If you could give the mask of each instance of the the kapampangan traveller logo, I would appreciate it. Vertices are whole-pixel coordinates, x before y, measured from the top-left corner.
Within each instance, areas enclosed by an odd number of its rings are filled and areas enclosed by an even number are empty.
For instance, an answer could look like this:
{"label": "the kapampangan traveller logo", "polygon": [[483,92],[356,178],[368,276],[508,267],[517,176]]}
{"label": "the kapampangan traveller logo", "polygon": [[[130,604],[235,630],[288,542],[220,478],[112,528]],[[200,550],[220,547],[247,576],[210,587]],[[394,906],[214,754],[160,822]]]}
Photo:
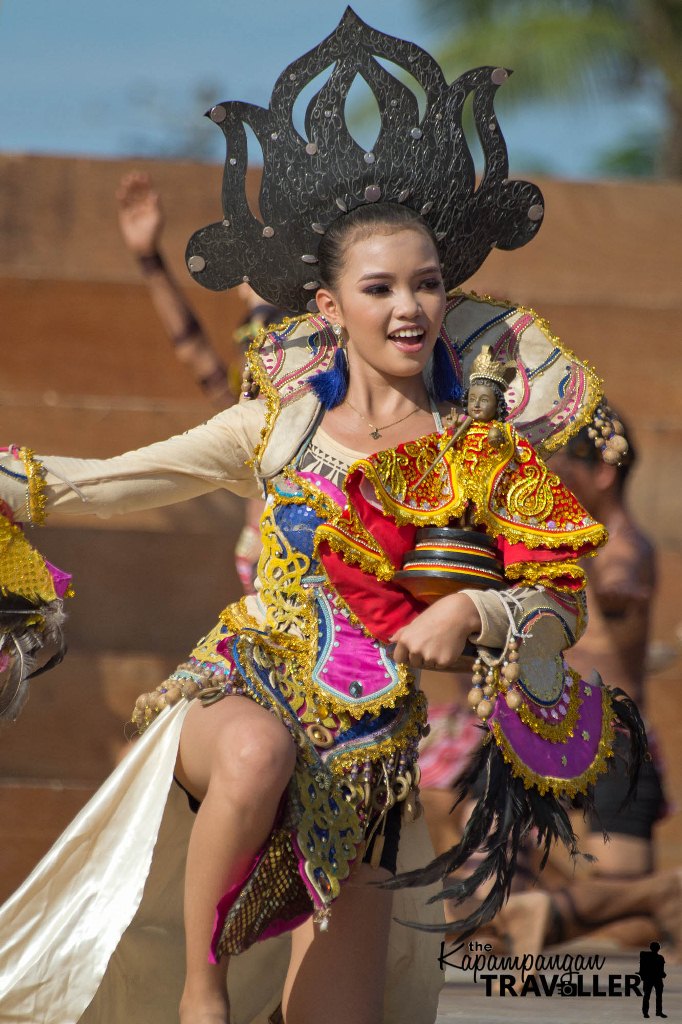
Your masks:
{"label": "the kapampangan traveller logo", "polygon": [[643,1016],[648,1017],[649,994],[653,989],[656,994],[656,1015],[663,1017],[661,1002],[663,967],[663,959],[658,953],[659,943],[652,943],[651,950],[641,952],[639,968],[625,973],[612,971],[607,968],[605,955],[578,953],[553,953],[504,955],[494,953],[490,943],[472,940],[458,944],[442,942],[439,961],[442,970],[449,968],[463,973],[469,981],[481,986],[486,997],[495,998],[627,998],[634,997],[644,1001],[642,1005]]}

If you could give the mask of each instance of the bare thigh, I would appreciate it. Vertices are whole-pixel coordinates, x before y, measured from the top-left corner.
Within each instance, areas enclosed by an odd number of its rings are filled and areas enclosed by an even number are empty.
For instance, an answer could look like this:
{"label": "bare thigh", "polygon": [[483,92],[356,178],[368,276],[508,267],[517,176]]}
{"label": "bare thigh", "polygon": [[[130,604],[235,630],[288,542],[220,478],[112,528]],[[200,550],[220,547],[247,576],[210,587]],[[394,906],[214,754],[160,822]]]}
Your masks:
{"label": "bare thigh", "polygon": [[323,932],[309,920],[293,932],[291,964],[284,988],[283,1006],[286,1024],[318,1024],[322,1019],[328,1024],[382,1024],[388,938],[391,919],[392,894],[367,883],[388,879],[390,874],[383,869],[375,870],[366,864],[360,864],[333,905],[328,930]]}
{"label": "bare thigh", "polygon": [[182,729],[175,771],[177,779],[192,795],[201,800],[205,797],[211,778],[217,775],[244,785],[249,790],[271,791],[276,785],[281,793],[292,774],[295,764],[295,745],[286,727],[273,713],[246,697],[229,696],[214,704],[205,707],[198,700],[194,701],[188,712]]}

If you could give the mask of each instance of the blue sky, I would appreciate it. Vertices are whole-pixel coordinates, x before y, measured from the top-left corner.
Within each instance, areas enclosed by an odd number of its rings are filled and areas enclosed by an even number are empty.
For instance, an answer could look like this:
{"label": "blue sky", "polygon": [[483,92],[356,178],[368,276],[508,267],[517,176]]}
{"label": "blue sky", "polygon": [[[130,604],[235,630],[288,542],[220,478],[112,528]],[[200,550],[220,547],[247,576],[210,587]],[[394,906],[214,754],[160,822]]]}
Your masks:
{"label": "blue sky", "polygon": [[[274,80],[285,65],[325,37],[340,19],[344,3],[303,0],[125,0],[0,0],[0,147],[1,151],[104,156],[164,155],[208,132],[216,139],[211,157],[221,159],[219,131],[203,119],[202,87],[216,100],[238,98],[266,105]],[[591,177],[598,151],[618,141],[626,132],[660,122],[661,113],[654,98],[645,93],[637,100],[584,101],[555,105],[539,104],[503,117],[513,169],[543,169],[565,177]],[[374,27],[409,38],[433,52],[437,41],[416,0],[354,0],[354,10]]]}

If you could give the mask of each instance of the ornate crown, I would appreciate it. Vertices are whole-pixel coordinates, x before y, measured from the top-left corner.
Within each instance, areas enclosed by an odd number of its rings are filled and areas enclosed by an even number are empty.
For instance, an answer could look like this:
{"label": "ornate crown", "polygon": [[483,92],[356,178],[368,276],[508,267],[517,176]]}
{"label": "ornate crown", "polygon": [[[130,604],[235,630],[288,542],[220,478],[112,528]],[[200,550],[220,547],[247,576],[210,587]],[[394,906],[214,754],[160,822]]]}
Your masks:
{"label": "ornate crown", "polygon": [[494,357],[492,347],[488,345],[483,345],[479,354],[474,360],[469,375],[470,384],[480,380],[491,381],[500,386],[503,391],[507,389],[517,371],[517,366],[513,361],[501,362]]}
{"label": "ornate crown", "polygon": [[[225,134],[227,150],[222,193],[224,219],[199,230],[190,239],[186,253],[188,269],[200,284],[218,291],[248,280],[255,291],[277,306],[298,312],[315,307],[311,299],[320,282],[315,272],[319,239],[333,220],[361,204],[380,201],[405,204],[421,214],[437,235],[446,289],[456,286],[477,270],[493,247],[510,250],[526,244],[537,231],[544,212],[541,191],[530,182],[508,180],[508,153],[493,108],[494,94],[510,73],[502,68],[482,67],[468,71],[448,86],[437,62],[420,47],[370,28],[348,7],[336,29],[316,47],[289,65],[276,81],[268,109],[235,100],[215,105],[208,114]],[[345,121],[345,99],[357,75],[361,76],[377,99],[381,129],[372,150],[366,151],[352,138]],[[261,220],[252,213],[246,200],[247,140],[244,124],[253,130],[263,151],[263,174],[259,200]],[[471,94],[476,130],[484,152],[485,168],[477,185],[473,159],[462,126],[463,106]],[[304,138],[292,124],[293,107],[303,88],[329,67],[329,77],[307,106]],[[426,111],[421,119],[416,94],[378,61],[389,61],[410,74],[426,92]]]}

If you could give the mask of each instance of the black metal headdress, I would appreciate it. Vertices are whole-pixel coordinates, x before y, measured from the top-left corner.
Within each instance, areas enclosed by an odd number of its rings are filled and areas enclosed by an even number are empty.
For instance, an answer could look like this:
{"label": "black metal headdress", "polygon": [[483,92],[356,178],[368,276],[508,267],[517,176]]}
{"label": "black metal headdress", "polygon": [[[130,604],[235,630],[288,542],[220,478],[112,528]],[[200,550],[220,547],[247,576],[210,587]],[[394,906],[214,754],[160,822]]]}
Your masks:
{"label": "black metal headdress", "polygon": [[[222,192],[224,220],[196,231],[187,246],[187,266],[197,282],[218,291],[248,280],[256,292],[280,307],[299,312],[305,310],[319,285],[316,271],[318,242],[330,222],[359,205],[378,201],[404,204],[422,214],[437,236],[446,289],[457,286],[477,270],[493,247],[512,250],[527,243],[538,229],[543,212],[541,191],[530,182],[508,180],[508,154],[493,108],[494,94],[510,73],[503,68],[481,67],[467,72],[448,86],[437,62],[420,47],[370,28],[348,7],[334,33],[287,67],[277,80],[268,109],[241,102],[220,103],[208,115],[222,128],[228,145]],[[350,134],[344,119],[346,98],[357,74],[367,83],[379,105],[380,131],[372,151],[365,151]],[[259,202],[262,221],[251,213],[246,199],[247,143],[245,124],[253,130],[263,150],[263,175]],[[462,127],[463,106],[472,93],[475,124],[486,162],[477,185],[473,159]],[[304,138],[293,125],[292,114],[296,98],[311,81],[331,66],[329,78],[307,106]],[[414,77],[426,94],[426,111],[421,119],[417,99],[410,88],[384,68],[377,58],[391,62]]]}

